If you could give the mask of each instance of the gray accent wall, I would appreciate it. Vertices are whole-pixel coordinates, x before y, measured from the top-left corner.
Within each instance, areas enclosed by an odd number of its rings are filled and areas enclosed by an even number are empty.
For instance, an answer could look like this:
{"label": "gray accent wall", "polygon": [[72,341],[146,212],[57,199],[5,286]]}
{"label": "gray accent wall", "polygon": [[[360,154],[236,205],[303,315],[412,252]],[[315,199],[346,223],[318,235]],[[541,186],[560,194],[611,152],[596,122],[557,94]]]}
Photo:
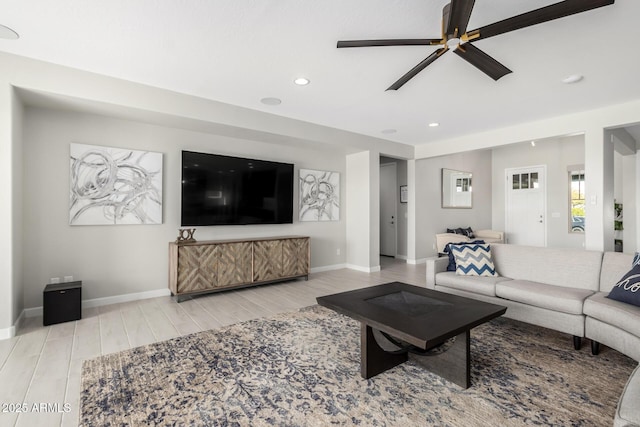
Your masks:
{"label": "gray accent wall", "polygon": [[[298,183],[294,183],[294,223],[282,225],[226,226],[197,227],[196,239],[203,240],[286,235],[311,235],[311,268],[330,268],[346,264],[346,247],[345,192],[346,172],[345,155],[331,150],[312,150],[305,148],[287,147],[91,114],[27,106],[24,117],[23,146],[24,183],[22,189],[24,216],[22,249],[24,294],[24,308],[42,306],[42,291],[49,278],[73,275],[75,280],[83,280],[83,299],[92,299],[166,289],[168,282],[168,243],[176,239],[180,226],[181,150],[187,150],[294,163],[296,178],[300,168],[338,171],[341,175],[341,216],[339,222],[298,222]],[[162,152],[164,156],[163,207],[163,225],[69,226],[69,146],[70,142]]]}
{"label": "gray accent wall", "polygon": [[[417,259],[422,259],[438,254],[435,245],[435,234],[445,232],[447,228],[470,227],[474,230],[491,228],[492,196],[492,157],[490,149],[462,153],[417,160],[415,174],[416,196],[416,231]],[[467,209],[441,208],[441,172],[442,168],[454,169],[473,173],[472,187],[473,191],[473,208]]]}

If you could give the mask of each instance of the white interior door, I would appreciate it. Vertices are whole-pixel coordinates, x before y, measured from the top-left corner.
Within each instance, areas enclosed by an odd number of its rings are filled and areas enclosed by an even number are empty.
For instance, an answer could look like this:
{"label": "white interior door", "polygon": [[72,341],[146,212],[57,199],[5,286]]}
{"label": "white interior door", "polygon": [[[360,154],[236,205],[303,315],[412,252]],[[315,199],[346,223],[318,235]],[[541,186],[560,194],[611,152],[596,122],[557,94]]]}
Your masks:
{"label": "white interior door", "polygon": [[506,201],[505,230],[508,243],[533,246],[546,246],[546,169],[544,165],[524,168],[506,169]]}
{"label": "white interior door", "polygon": [[380,255],[396,257],[397,253],[397,194],[397,176],[396,174],[397,168],[395,163],[389,163],[380,165]]}

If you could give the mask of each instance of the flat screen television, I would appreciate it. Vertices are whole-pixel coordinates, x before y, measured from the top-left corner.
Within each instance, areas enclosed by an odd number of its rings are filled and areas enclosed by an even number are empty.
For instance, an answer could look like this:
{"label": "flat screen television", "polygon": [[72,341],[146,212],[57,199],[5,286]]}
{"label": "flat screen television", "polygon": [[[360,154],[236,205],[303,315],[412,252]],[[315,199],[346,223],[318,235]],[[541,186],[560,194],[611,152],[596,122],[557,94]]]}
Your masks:
{"label": "flat screen television", "polygon": [[182,151],[182,175],[181,226],[234,225],[292,223],[293,209],[293,178],[294,168],[293,164],[186,151]]}

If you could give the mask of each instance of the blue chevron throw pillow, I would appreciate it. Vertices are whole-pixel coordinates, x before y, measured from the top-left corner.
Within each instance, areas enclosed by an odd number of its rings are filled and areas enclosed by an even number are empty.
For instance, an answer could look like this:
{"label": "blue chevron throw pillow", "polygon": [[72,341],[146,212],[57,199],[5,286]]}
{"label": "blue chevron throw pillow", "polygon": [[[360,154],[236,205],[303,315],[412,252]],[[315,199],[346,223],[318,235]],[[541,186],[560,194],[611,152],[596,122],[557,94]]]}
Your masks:
{"label": "blue chevron throw pillow", "polygon": [[460,275],[481,276],[496,276],[495,267],[491,256],[490,245],[486,244],[465,244],[463,245],[451,245],[450,249],[455,258],[456,266],[456,274]]}

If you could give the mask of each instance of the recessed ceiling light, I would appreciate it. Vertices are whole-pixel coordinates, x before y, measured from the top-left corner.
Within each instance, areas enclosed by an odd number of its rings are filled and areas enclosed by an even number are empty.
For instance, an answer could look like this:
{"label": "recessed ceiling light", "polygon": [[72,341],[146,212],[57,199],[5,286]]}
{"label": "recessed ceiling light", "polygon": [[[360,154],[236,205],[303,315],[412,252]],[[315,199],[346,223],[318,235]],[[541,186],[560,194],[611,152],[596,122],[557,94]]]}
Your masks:
{"label": "recessed ceiling light", "polygon": [[536,146],[536,142],[532,140],[531,142],[531,146],[534,147]]}
{"label": "recessed ceiling light", "polygon": [[391,129],[385,129],[381,131],[381,133],[386,134],[393,134],[397,132],[397,130],[395,129],[389,128]]}
{"label": "recessed ceiling light", "polygon": [[301,77],[294,79],[294,83],[301,86],[308,85],[310,82],[310,80],[306,78],[302,77]]}
{"label": "recessed ceiling light", "polygon": [[12,29],[0,24],[0,38],[14,40],[19,38],[19,37],[18,33],[13,30]]}
{"label": "recessed ceiling light", "polygon": [[437,122],[431,122],[433,123],[429,123],[428,126],[431,127],[438,127],[439,125],[439,123]]}
{"label": "recessed ceiling light", "polygon": [[261,102],[266,105],[272,105],[270,106],[280,105],[282,101],[281,100],[281,99],[273,97],[267,97],[261,99]]}
{"label": "recessed ceiling light", "polygon": [[574,75],[570,75],[562,79],[562,82],[566,84],[571,84],[579,82],[582,80],[583,80],[584,76],[579,74],[572,74]]}

